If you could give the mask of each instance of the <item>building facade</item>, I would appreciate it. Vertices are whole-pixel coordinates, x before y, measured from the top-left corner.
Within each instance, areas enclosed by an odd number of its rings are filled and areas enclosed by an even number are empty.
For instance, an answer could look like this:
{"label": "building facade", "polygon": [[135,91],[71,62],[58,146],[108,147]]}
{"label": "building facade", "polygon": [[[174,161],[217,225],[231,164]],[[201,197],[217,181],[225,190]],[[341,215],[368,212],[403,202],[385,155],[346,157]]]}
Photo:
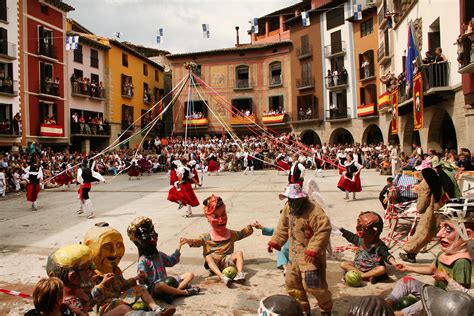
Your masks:
{"label": "building facade", "polygon": [[290,106],[292,97],[291,92],[292,82],[290,72],[290,62],[289,53],[292,45],[288,40],[274,43],[247,45],[238,45],[233,48],[222,49],[201,52],[169,55],[169,59],[172,63],[173,74],[172,78],[174,88],[189,72],[183,66],[185,62],[193,61],[198,67],[196,73],[210,88],[197,84],[194,89],[185,88],[173,106],[174,134],[191,136],[218,135],[225,133],[227,128],[240,135],[247,135],[252,134],[251,126],[255,121],[260,125],[279,132],[290,131],[289,119],[292,115]]}
{"label": "building facade", "polygon": [[66,26],[66,13],[74,9],[64,2],[56,0],[23,0],[21,5],[22,11],[20,16],[22,51],[22,75],[24,79],[21,84],[22,104],[25,110],[22,120],[26,135],[26,142],[37,141],[45,146],[64,147],[69,145],[68,134],[68,120],[67,97],[65,87],[65,75],[67,71],[65,46]]}
{"label": "building facade", "polygon": [[18,48],[19,40],[18,1],[10,0],[0,0],[0,147],[9,147],[16,143],[21,143],[22,129],[20,107],[20,99],[18,91],[20,74],[19,67],[19,52]]}
{"label": "building facade", "polygon": [[110,130],[109,119],[106,115],[106,105],[107,91],[105,87],[105,57],[110,47],[101,43],[96,36],[80,25],[76,22],[68,19],[67,32],[67,36],[79,36],[79,44],[77,49],[67,51],[68,79],[67,89],[68,93],[68,104],[69,112],[67,116],[70,129],[70,149],[74,151],[79,151],[88,153],[91,150],[97,150],[105,148],[109,144]]}
{"label": "building facade", "polygon": [[[123,146],[132,148],[139,144],[145,132],[138,132],[152,121],[157,112],[151,111],[145,115],[156,103],[156,101],[162,99],[164,92],[164,68],[128,46],[116,40],[101,39],[101,43],[111,47],[110,48],[104,59],[105,69],[104,80],[107,93],[106,108],[105,113],[109,119],[111,137],[109,141],[113,142],[119,137],[121,141],[135,134],[137,135],[128,142],[123,144]],[[156,130],[152,130],[147,136],[151,137],[159,133],[160,128],[155,126]],[[158,110],[160,106],[156,106],[154,109]]]}

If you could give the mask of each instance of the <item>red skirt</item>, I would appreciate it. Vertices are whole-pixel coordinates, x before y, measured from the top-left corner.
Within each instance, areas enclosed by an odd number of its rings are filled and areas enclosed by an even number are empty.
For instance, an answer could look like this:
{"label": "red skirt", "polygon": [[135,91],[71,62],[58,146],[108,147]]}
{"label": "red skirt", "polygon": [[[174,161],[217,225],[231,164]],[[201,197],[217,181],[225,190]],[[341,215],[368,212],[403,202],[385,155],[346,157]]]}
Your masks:
{"label": "red skirt", "polygon": [[193,207],[197,207],[200,203],[195,194],[190,183],[182,183],[180,186],[180,190],[179,190],[174,186],[169,190],[168,197],[167,199],[172,202],[178,203],[178,201],[180,201],[185,205],[189,205]]}
{"label": "red skirt", "polygon": [[176,181],[179,181],[177,174],[175,169],[172,169],[170,172],[170,185],[173,186]]}
{"label": "red skirt", "polygon": [[210,160],[208,166],[208,172],[217,172],[219,169],[219,163],[213,160]]}
{"label": "red skirt", "polygon": [[[87,199],[89,199],[88,193],[89,193],[92,186],[91,187],[91,183],[82,183],[84,184],[80,184],[78,191],[78,197],[81,202],[85,201],[84,200],[84,197]],[[89,189],[86,191],[87,196],[84,196],[85,191],[84,193],[83,189]]]}
{"label": "red skirt", "polygon": [[337,166],[339,174],[340,175],[342,175],[345,170],[346,172],[346,167],[342,165],[341,165],[339,162]]}
{"label": "red skirt", "polygon": [[70,184],[73,180],[73,178],[70,172],[64,172],[55,178],[55,181],[59,186],[66,185]]}
{"label": "red skirt", "polygon": [[40,191],[40,184],[36,184],[28,183],[27,186],[27,201],[30,202],[34,202],[36,201]]}
{"label": "red skirt", "polygon": [[282,160],[281,160],[277,162],[277,170],[284,170],[282,171],[290,170],[291,166],[286,162]]}
{"label": "red skirt", "polygon": [[128,173],[129,177],[138,177],[140,174],[140,168],[137,166],[132,166],[128,169]]}
{"label": "red skirt", "polygon": [[200,179],[198,173],[196,169],[193,169],[192,172],[194,176],[194,178],[197,182],[197,184],[200,184]]}
{"label": "red skirt", "polygon": [[343,174],[340,179],[337,186],[340,190],[344,191],[353,192],[361,192],[362,190],[360,178],[359,174],[355,175],[354,175],[353,179],[348,178]]}

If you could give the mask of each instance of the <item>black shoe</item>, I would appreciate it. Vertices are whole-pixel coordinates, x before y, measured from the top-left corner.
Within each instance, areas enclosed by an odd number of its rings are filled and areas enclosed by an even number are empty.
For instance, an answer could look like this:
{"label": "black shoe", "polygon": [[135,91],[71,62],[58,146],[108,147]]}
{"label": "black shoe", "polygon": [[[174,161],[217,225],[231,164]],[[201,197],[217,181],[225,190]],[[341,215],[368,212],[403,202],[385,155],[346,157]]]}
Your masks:
{"label": "black shoe", "polygon": [[416,254],[406,253],[400,253],[399,256],[403,261],[412,263],[416,263]]}
{"label": "black shoe", "polygon": [[197,295],[200,293],[200,288],[196,286],[197,287],[192,286],[185,290],[186,291],[188,296]]}
{"label": "black shoe", "polygon": [[159,298],[159,299],[168,304],[171,305],[173,301],[174,300],[172,295],[168,295],[164,294],[166,295],[161,295]]}

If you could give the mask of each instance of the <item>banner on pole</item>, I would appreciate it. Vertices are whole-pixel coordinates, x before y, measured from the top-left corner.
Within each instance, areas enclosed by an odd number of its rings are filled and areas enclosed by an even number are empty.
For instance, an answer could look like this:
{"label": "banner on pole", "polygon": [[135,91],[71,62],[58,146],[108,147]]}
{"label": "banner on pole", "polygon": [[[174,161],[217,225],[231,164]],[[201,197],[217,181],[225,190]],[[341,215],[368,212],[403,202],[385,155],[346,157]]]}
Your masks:
{"label": "banner on pole", "polygon": [[391,130],[391,134],[394,135],[398,134],[398,88],[392,90],[391,94],[392,106],[392,111]]}
{"label": "banner on pole", "polygon": [[423,92],[423,80],[422,73],[418,72],[413,79],[413,97],[414,129],[415,131],[419,130],[423,128],[423,115],[424,111]]}

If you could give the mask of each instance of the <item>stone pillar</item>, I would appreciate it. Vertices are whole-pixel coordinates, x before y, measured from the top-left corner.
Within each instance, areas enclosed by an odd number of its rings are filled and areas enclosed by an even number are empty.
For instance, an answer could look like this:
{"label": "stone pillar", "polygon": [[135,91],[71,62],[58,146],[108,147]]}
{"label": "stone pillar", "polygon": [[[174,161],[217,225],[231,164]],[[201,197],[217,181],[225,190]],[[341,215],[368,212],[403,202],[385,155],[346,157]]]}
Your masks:
{"label": "stone pillar", "polygon": [[90,140],[88,139],[86,139],[81,142],[81,149],[83,153],[89,154],[90,150]]}

